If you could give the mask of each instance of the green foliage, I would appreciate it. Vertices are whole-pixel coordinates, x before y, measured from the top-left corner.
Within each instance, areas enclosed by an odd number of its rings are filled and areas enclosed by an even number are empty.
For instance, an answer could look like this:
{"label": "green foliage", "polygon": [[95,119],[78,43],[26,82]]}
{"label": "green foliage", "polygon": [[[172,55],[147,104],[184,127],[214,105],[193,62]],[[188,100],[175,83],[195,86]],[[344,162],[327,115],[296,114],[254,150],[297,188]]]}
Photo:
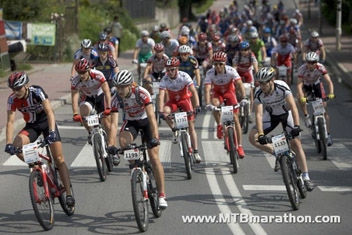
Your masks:
{"label": "green foliage", "polygon": [[214,1],[215,0],[199,0],[198,3],[199,4],[194,4],[193,9],[195,9],[195,13],[198,14],[202,14],[206,12],[212,5]]}

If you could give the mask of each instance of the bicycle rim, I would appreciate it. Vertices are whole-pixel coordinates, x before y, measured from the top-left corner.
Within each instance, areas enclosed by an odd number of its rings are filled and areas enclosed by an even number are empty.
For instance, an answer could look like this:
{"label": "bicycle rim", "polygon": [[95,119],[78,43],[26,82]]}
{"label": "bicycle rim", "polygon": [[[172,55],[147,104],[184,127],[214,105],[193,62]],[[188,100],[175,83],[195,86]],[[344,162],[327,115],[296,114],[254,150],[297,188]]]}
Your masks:
{"label": "bicycle rim", "polygon": [[318,118],[317,122],[319,131],[320,140],[321,152],[323,159],[323,160],[327,160],[327,136],[325,135],[325,131],[324,122],[322,118]]}
{"label": "bicycle rim", "polygon": [[280,159],[281,172],[282,172],[283,179],[286,189],[291,205],[294,210],[298,210],[300,205],[300,200],[298,195],[298,191],[297,187],[296,182],[292,173],[291,163],[287,155],[283,155]]}
{"label": "bicycle rim", "polygon": [[29,179],[29,190],[31,201],[34,211],[36,217],[39,223],[43,229],[47,231],[52,229],[54,225],[54,211],[52,198],[50,194],[46,196],[44,185],[48,183],[44,182],[41,173],[35,170],[31,172]]}
{"label": "bicycle rim", "polygon": [[248,105],[247,105],[243,108],[245,108],[244,114],[245,114],[243,118],[244,118],[243,125],[243,132],[245,135],[248,131],[249,123],[249,116],[248,109]]}
{"label": "bicycle rim", "polygon": [[143,195],[143,173],[139,170],[135,170],[133,173],[132,177],[131,184],[132,202],[136,221],[138,227],[141,232],[145,232],[147,230],[149,221],[148,208],[148,200],[145,199]]}
{"label": "bicycle rim", "polygon": [[93,142],[94,154],[95,157],[98,173],[101,181],[105,181],[107,176],[105,159],[104,159],[102,146],[101,137],[99,134],[95,134],[93,139],[94,143]]}
{"label": "bicycle rim", "polygon": [[190,156],[188,150],[187,138],[187,134],[185,132],[181,132],[181,140],[183,155],[186,171],[187,177],[188,179],[192,179],[192,172],[190,160]]}
{"label": "bicycle rim", "polygon": [[[67,194],[64,186],[61,180],[60,175],[58,169],[55,169],[56,184],[58,188],[60,191],[60,196],[58,197],[60,205],[65,213],[67,214],[65,215],[71,216],[73,215],[75,211],[75,207],[68,207],[66,204],[66,198]],[[74,193],[73,188],[71,183],[70,185],[71,194],[74,198]]]}
{"label": "bicycle rim", "polygon": [[148,191],[148,196],[150,201],[150,205],[152,209],[153,214],[155,218],[159,218],[162,214],[162,211],[160,207],[159,206],[159,193],[158,193],[156,181],[151,167],[149,167],[149,171],[148,176],[149,174]]}
{"label": "bicycle rim", "polygon": [[231,163],[232,163],[234,175],[235,174],[238,172],[238,165],[237,152],[234,139],[234,129],[232,128],[228,128],[228,139],[230,158]]}
{"label": "bicycle rim", "polygon": [[[113,168],[112,154],[111,156],[111,154],[107,154],[107,158],[106,156],[105,161],[106,167],[108,172],[112,172]],[[107,149],[108,144],[107,141],[108,137],[107,139],[107,135],[105,131],[103,131],[103,133],[105,144],[106,150],[105,148],[106,153],[108,152]]]}

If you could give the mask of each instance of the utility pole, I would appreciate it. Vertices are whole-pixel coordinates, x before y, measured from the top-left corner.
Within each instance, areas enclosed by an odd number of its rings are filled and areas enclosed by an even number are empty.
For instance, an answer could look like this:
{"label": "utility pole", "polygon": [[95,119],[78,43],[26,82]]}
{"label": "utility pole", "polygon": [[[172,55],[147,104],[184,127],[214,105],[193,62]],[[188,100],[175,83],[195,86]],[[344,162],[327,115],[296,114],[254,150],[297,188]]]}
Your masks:
{"label": "utility pole", "polygon": [[310,4],[311,0],[307,0],[308,4],[308,19],[311,19],[311,8]]}
{"label": "utility pole", "polygon": [[337,21],[336,30],[336,50],[340,51],[341,49],[341,33],[342,31],[341,26],[342,10],[342,0],[337,0],[337,16],[336,23]]}

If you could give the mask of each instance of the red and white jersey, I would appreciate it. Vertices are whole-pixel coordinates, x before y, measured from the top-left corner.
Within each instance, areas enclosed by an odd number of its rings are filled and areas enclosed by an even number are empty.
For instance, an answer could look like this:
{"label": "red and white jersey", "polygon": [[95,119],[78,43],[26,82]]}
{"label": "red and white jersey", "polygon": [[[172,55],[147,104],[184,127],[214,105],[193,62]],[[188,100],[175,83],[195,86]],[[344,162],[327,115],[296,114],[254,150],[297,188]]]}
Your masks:
{"label": "red and white jersey", "polygon": [[324,46],[323,42],[319,37],[318,40],[315,42],[310,39],[308,39],[305,41],[304,41],[303,45],[306,49],[307,47],[308,52],[316,52],[319,56],[320,52],[320,48]]}
{"label": "red and white jersey", "polygon": [[212,50],[212,46],[211,42],[208,42],[204,45],[200,46],[200,44],[198,43],[194,45],[193,50],[193,55],[197,58],[201,59],[205,59],[208,58],[209,54],[209,51]]}
{"label": "red and white jersey", "polygon": [[72,79],[71,86],[71,90],[78,90],[82,92],[85,95],[90,97],[102,94],[103,92],[102,88],[101,87],[104,82],[106,82],[106,80],[102,72],[99,71],[92,68],[89,72],[89,79],[86,81],[81,81],[80,77],[78,75]]}
{"label": "red and white jersey", "polygon": [[144,88],[140,86],[139,86],[137,90],[136,87],[132,85],[131,90],[132,88],[130,97],[126,98],[119,99],[116,91],[112,97],[111,106],[112,112],[116,112],[120,106],[120,100],[122,100],[123,104],[123,108],[125,115],[125,119],[128,120],[139,120],[147,118],[147,114],[145,109],[145,105],[152,103],[152,99],[148,91]]}
{"label": "red and white jersey", "polygon": [[226,65],[225,66],[225,72],[222,74],[217,74],[215,68],[210,69],[206,74],[206,76],[204,82],[205,85],[213,85],[213,91],[220,94],[224,94],[227,92],[235,92],[235,87],[234,82],[241,79],[241,78],[238,73],[233,67]]}
{"label": "red and white jersey", "polygon": [[291,55],[295,53],[295,48],[289,43],[287,43],[286,47],[282,47],[281,44],[279,44],[275,47],[273,49],[272,54],[277,54],[277,62],[280,64],[282,64],[291,60]]}
{"label": "red and white jersey", "polygon": [[220,51],[225,52],[226,45],[224,44],[226,43],[221,42],[219,43],[212,43],[212,45],[213,53],[220,52]]}
{"label": "red and white jersey", "polygon": [[323,64],[319,63],[317,63],[314,70],[312,71],[309,70],[307,66],[307,64],[303,64],[303,65],[299,67],[298,72],[298,77],[301,78],[302,78],[304,86],[305,85],[312,85],[318,82],[320,82],[320,78],[326,74],[327,74],[327,71]]}
{"label": "red and white jersey", "polygon": [[177,77],[174,79],[172,79],[167,75],[164,76],[161,81],[159,87],[160,90],[166,90],[168,93],[170,101],[171,100],[178,102],[178,101],[190,98],[192,95],[189,89],[190,85],[194,85],[192,79],[187,73],[182,71],[178,71]]}
{"label": "red and white jersey", "polygon": [[247,54],[246,56],[240,55],[241,52],[236,52],[236,53],[233,60],[233,65],[236,66],[237,66],[237,71],[242,72],[247,72],[251,70],[253,70],[253,63],[257,63],[257,60],[253,52],[252,51],[250,55]]}
{"label": "red and white jersey", "polygon": [[152,55],[147,61],[148,64],[152,64],[152,72],[166,72],[165,63],[169,57],[165,54],[163,54],[163,56],[159,59],[156,55]]}

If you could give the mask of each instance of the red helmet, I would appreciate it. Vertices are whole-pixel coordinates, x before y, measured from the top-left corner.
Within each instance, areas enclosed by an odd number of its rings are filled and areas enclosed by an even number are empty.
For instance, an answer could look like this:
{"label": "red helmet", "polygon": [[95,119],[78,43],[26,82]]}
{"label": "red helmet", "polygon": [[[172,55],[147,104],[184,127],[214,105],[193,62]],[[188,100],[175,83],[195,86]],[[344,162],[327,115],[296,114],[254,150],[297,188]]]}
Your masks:
{"label": "red helmet", "polygon": [[222,62],[226,62],[227,58],[227,54],[224,52],[220,51],[215,53],[214,52],[212,59],[213,61]]}
{"label": "red helmet", "polygon": [[176,57],[173,57],[169,58],[167,61],[166,59],[165,66],[168,67],[178,67],[180,64],[180,62],[178,58]]}
{"label": "red helmet", "polygon": [[198,36],[198,41],[205,41],[207,38],[206,34],[204,33],[199,33]]}
{"label": "red helmet", "polygon": [[213,34],[212,40],[216,42],[218,42],[220,40],[220,36],[215,34],[214,36]]}
{"label": "red helmet", "polygon": [[13,89],[16,88],[22,87],[29,82],[29,79],[26,73],[24,72],[13,72],[8,79],[8,87]]}
{"label": "red helmet", "polygon": [[164,50],[164,45],[161,43],[157,43],[156,45],[155,43],[154,50],[159,52]]}
{"label": "red helmet", "polygon": [[75,65],[75,70],[78,72],[83,72],[88,71],[88,70],[90,67],[90,65],[87,59],[83,58]]}

